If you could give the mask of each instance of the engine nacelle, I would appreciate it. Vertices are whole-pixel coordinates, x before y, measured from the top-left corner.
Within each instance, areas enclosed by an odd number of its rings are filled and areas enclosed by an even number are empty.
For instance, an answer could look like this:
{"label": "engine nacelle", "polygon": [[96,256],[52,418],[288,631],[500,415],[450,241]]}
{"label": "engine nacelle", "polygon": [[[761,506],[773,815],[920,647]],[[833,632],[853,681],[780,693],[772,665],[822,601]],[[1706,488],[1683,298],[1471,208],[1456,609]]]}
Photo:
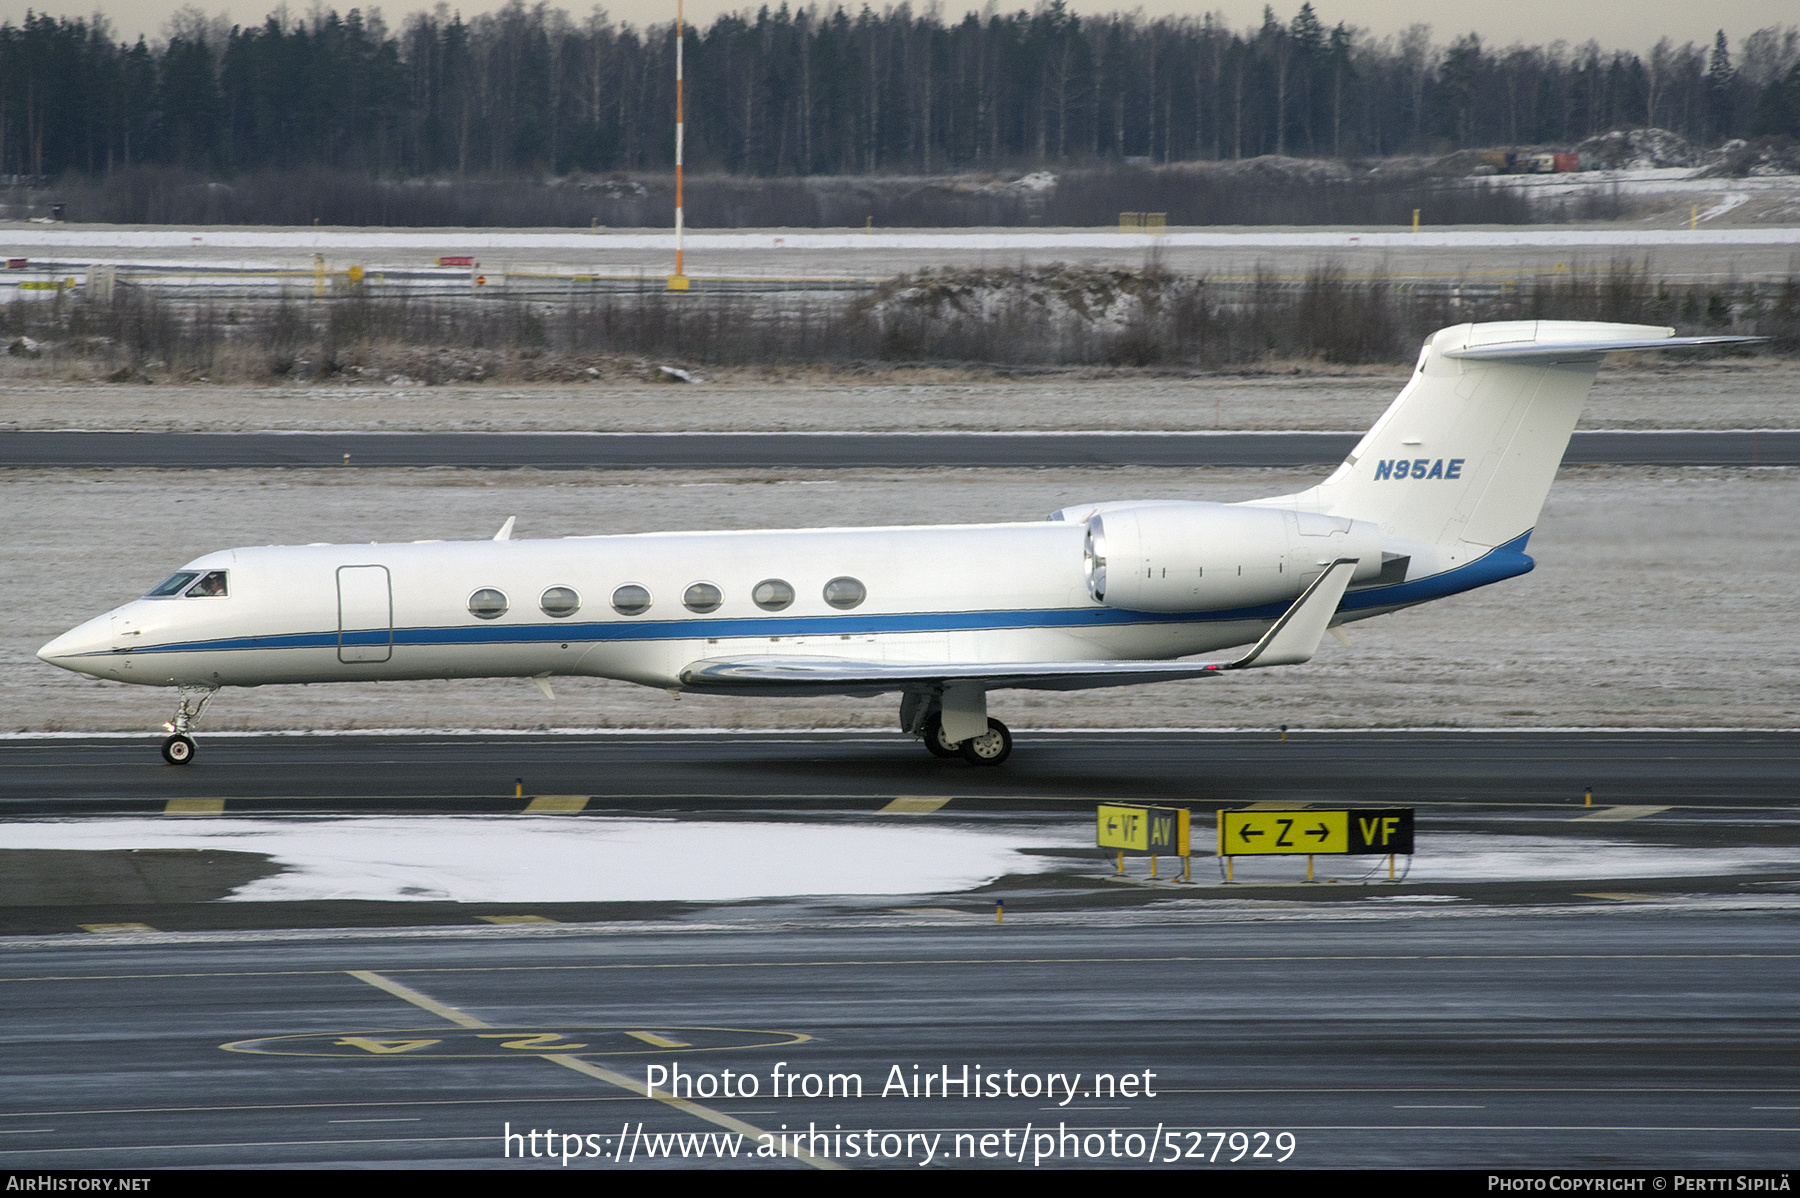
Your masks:
{"label": "engine nacelle", "polygon": [[1379,526],[1368,521],[1279,509],[1200,502],[1126,506],[1098,511],[1087,519],[1086,565],[1090,594],[1108,606],[1141,611],[1182,612],[1227,609],[1295,599],[1333,560],[1359,558],[1352,582],[1372,581],[1381,575],[1382,553]]}

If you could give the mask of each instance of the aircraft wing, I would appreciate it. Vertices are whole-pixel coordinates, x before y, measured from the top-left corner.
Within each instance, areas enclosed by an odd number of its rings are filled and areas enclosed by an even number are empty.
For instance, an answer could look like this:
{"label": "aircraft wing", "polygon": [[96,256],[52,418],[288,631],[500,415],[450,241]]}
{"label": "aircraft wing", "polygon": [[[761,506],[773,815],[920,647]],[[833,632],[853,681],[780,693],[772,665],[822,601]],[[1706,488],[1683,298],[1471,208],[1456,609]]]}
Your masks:
{"label": "aircraft wing", "polygon": [[699,660],[680,672],[683,684],[692,689],[763,693],[879,693],[953,681],[978,683],[986,689],[1078,690],[1201,677],[1232,670],[1302,663],[1313,657],[1356,567],[1357,559],[1346,558],[1332,563],[1245,655],[1228,662],[1147,661],[1143,660],[971,663],[888,663],[824,657],[739,657]]}

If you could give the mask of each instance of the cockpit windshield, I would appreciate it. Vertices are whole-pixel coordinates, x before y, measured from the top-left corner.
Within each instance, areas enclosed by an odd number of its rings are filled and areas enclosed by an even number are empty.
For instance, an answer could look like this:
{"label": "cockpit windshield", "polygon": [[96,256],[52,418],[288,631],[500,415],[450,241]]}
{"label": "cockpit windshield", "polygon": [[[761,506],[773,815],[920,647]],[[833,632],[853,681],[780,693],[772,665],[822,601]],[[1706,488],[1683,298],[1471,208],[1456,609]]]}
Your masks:
{"label": "cockpit windshield", "polygon": [[199,576],[198,572],[184,571],[173,575],[147,593],[145,598],[166,597],[179,594],[183,590]]}
{"label": "cockpit windshield", "polygon": [[146,598],[165,598],[179,595],[185,597],[224,597],[228,595],[228,571],[216,570],[203,573],[196,571],[184,571],[176,573],[147,593]]}

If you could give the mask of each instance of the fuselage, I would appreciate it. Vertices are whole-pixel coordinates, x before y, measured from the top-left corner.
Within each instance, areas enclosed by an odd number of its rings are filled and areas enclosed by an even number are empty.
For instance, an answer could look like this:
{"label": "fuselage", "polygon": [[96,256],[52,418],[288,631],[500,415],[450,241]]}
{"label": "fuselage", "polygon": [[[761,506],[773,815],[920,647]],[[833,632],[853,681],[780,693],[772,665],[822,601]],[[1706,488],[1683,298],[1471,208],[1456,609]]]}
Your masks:
{"label": "fuselage", "polygon": [[[1258,620],[1129,619],[1089,597],[1082,568],[1082,526],[1048,523],[948,527],[663,534],[537,540],[242,548],[209,554],[182,567],[187,572],[227,571],[227,595],[141,598],[88,622],[46,646],[40,656],[92,676],[155,685],[224,685],[490,676],[596,675],[675,689],[680,668],[696,659],[748,654],[817,655],[902,662],[1173,657],[1241,642],[1254,635]],[[861,601],[842,608],[827,601],[826,584],[851,578],[866,590]],[[755,588],[765,582],[786,583],[793,597],[774,611],[756,602]],[[644,610],[626,615],[612,605],[620,587],[641,587],[650,601]],[[717,607],[694,611],[683,600],[695,583],[717,588]],[[574,593],[578,607],[553,617],[541,600],[553,588]],[[474,595],[498,591],[505,609],[484,618],[470,610]],[[560,612],[568,600],[559,593],[549,607]]]}
{"label": "fuselage", "polygon": [[[224,595],[174,593],[136,600],[71,630],[39,651],[44,660],[92,677],[144,684],[207,687],[368,680],[589,675],[682,690],[681,669],[694,661],[742,656],[821,657],[897,663],[995,662],[1167,659],[1253,642],[1286,608],[1285,600],[1178,613],[1125,611],[1094,598],[1084,568],[1084,525],[1055,520],[1012,524],[655,534],[510,541],[387,543],[240,548],[207,554],[181,568],[199,579],[223,571]],[[1368,615],[1496,579],[1468,576],[1430,588],[1364,588],[1346,597],[1340,620]]]}

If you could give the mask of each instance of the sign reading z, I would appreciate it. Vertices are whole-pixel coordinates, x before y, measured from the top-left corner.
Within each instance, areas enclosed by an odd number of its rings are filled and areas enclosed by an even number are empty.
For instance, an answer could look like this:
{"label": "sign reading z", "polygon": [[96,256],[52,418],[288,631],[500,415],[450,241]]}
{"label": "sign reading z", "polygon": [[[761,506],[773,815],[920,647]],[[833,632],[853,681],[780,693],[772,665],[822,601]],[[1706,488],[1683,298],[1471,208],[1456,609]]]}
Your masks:
{"label": "sign reading z", "polygon": [[1383,460],[1377,462],[1374,476],[1375,480],[1412,478],[1417,479],[1459,479],[1466,459],[1456,458],[1447,461],[1443,459]]}

